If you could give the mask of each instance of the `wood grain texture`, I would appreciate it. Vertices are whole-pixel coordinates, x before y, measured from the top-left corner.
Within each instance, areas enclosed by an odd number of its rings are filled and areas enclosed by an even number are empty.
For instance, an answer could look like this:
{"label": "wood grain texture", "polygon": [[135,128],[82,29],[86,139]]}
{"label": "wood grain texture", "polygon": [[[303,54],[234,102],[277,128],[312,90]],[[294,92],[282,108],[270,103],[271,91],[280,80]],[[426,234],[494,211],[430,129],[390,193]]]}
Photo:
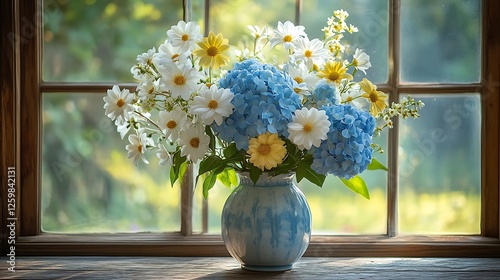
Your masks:
{"label": "wood grain texture", "polygon": [[[17,255],[36,255],[69,256],[73,255],[88,256],[96,255],[107,256],[193,256],[229,256],[220,236],[201,235],[188,237],[172,234],[168,235],[154,234],[124,235],[103,235],[99,236],[87,235],[45,235],[19,238],[17,247]],[[370,236],[350,237],[346,236],[330,237],[313,237],[304,256],[317,257],[435,257],[500,257],[500,241],[495,238],[485,238],[476,236],[466,237],[453,236],[443,237],[404,237]]]}
{"label": "wood grain texture", "polygon": [[136,258],[118,257],[68,257],[64,258],[56,257],[22,257],[17,260],[15,273],[8,272],[0,274],[3,279],[101,279],[105,280],[114,279],[437,279],[441,278],[462,279],[498,279],[500,275],[499,259],[419,258],[303,258],[296,263],[291,270],[283,272],[252,272],[241,269],[236,261],[231,258],[196,258],[140,257]]}
{"label": "wood grain texture", "polygon": [[0,205],[0,235],[1,233],[0,251],[2,255],[6,255],[8,246],[7,242],[8,230],[6,223],[8,217],[7,208],[7,196],[8,192],[7,175],[7,171],[8,167],[15,167],[17,162],[16,159],[16,141],[15,137],[16,131],[16,120],[15,99],[16,85],[15,81],[17,77],[15,66],[15,39],[14,4],[13,0],[0,1],[0,14],[2,19],[1,32],[2,39],[0,45],[0,52],[3,58],[0,67],[0,107],[1,105],[0,114],[0,147],[2,156],[0,162],[0,197],[1,201]]}
{"label": "wood grain texture", "polygon": [[39,234],[39,194],[38,196],[39,188],[40,154],[39,147],[40,135],[41,95],[39,91],[39,87],[40,73],[39,69],[40,65],[39,59],[40,41],[41,17],[42,17],[40,0],[34,0],[32,1],[19,1],[20,35],[21,40],[20,45],[20,91],[20,155],[21,167],[18,172],[20,175],[20,204],[21,218],[19,222],[21,229],[21,234],[26,236]]}
{"label": "wood grain texture", "polygon": [[482,215],[481,231],[483,236],[494,237],[499,237],[500,227],[500,206],[499,202],[500,198],[500,182],[499,178],[500,168],[500,112],[500,26],[495,18],[500,12],[500,1],[496,0],[484,0],[483,35],[483,69],[482,82],[483,86],[482,99],[482,107],[483,111],[482,118],[482,183]]}

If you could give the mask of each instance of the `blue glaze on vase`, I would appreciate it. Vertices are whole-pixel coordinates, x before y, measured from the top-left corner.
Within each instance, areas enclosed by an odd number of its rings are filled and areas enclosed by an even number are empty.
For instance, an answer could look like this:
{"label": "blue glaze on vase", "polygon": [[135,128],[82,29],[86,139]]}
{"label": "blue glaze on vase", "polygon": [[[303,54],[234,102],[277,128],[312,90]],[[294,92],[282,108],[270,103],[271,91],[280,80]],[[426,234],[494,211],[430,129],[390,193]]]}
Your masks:
{"label": "blue glaze on vase", "polygon": [[255,185],[247,175],[240,174],[240,184],[228,198],[223,208],[221,224],[223,240],[230,254],[241,263],[242,268],[250,270],[267,271],[282,271],[291,269],[292,265],[303,255],[309,244],[311,232],[311,213],[305,197],[295,183],[293,174],[281,175],[269,177],[264,172]]}

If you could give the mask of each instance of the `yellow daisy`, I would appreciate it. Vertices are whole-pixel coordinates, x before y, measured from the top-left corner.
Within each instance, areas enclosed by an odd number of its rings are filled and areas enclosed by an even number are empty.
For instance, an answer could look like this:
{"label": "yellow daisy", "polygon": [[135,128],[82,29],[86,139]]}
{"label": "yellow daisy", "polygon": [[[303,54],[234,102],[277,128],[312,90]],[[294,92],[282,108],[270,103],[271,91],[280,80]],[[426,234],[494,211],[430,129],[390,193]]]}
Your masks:
{"label": "yellow daisy", "polygon": [[331,82],[333,82],[337,84],[343,79],[352,80],[353,78],[352,74],[346,73],[347,69],[342,62],[338,61],[333,61],[329,60],[331,61],[327,61],[323,69],[324,70],[319,71],[317,75],[318,77],[323,78]]}
{"label": "yellow daisy", "polygon": [[222,66],[226,65],[229,61],[229,56],[223,53],[228,51],[230,47],[228,44],[228,40],[223,38],[222,34],[220,32],[217,36],[212,32],[210,32],[207,38],[206,36],[203,41],[197,44],[201,48],[194,51],[193,54],[201,58],[199,64],[203,67],[212,67],[213,69],[217,69]]}
{"label": "yellow daisy", "polygon": [[270,170],[271,168],[275,167],[282,162],[286,154],[285,142],[279,138],[278,134],[271,134],[269,131],[264,134],[260,134],[257,138],[251,138],[249,142],[249,148],[247,152],[250,156],[250,162],[255,166],[259,168],[263,171],[266,169]]}
{"label": "yellow daisy", "polygon": [[387,105],[386,101],[388,97],[386,94],[380,91],[377,91],[377,87],[373,84],[367,79],[363,77],[363,80],[359,84],[363,92],[362,97],[368,99],[370,103],[370,112],[373,116],[377,116],[381,112],[384,110]]}

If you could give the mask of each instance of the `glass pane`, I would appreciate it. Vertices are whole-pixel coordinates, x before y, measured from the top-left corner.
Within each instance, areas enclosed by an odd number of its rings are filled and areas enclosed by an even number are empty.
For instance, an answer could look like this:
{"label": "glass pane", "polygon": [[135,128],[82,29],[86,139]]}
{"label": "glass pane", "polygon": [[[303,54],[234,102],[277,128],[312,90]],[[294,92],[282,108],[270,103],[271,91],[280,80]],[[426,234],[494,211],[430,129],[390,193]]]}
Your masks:
{"label": "glass pane", "polygon": [[180,190],[178,186],[171,188],[169,182],[169,175],[153,158],[149,165],[141,164],[136,168],[132,160],[128,160],[125,147],[128,143],[127,139],[122,140],[111,120],[105,116],[102,106],[94,106],[103,103],[104,94],[48,93],[43,95],[42,172],[42,185],[41,189],[42,205],[41,222],[43,231],[52,232],[129,232],[152,231],[178,231],[180,223]]}
{"label": "glass pane", "polygon": [[465,94],[461,95],[419,95],[416,99],[421,99],[426,105],[421,111],[421,118],[400,122],[399,179],[400,188],[399,197],[399,220],[400,232],[405,233],[432,234],[476,234],[480,232],[480,223],[481,145],[481,117],[480,98],[479,94]]}
{"label": "glass pane", "polygon": [[481,0],[463,0],[459,1],[451,0],[407,0],[401,2],[401,79],[405,82],[479,82],[481,54]]}
{"label": "glass pane", "polygon": [[224,38],[228,38],[230,44],[234,45],[242,39],[242,34],[247,35],[250,39],[250,32],[246,25],[257,25],[261,27],[266,25],[275,28],[278,21],[294,21],[295,13],[295,0],[289,0],[276,1],[260,0],[254,1],[248,0],[214,0],[210,2],[210,22],[209,24],[210,30],[217,34],[219,32],[223,34]]}
{"label": "glass pane", "polygon": [[43,1],[44,36],[43,55],[43,80],[48,81],[56,81],[75,82],[118,81],[123,82],[134,81],[129,69],[135,64],[136,56],[161,43],[166,39],[166,31],[173,25],[182,18],[182,1],[174,0],[125,0],[121,1],[99,0],[74,0],[70,1]]}
{"label": "glass pane", "polygon": [[[321,30],[326,24],[327,18],[332,16],[334,10],[342,9],[348,12],[347,24],[352,24],[358,28],[359,32],[351,34],[346,32],[344,40],[352,45],[350,55],[354,54],[356,48],[363,49],[370,56],[371,68],[367,70],[366,78],[375,83],[386,83],[388,79],[388,0],[333,0],[329,1],[313,0],[309,0],[304,3],[301,15],[300,23],[306,27],[306,31],[311,38],[318,38],[322,39],[324,34]],[[361,71],[357,75],[364,75]]]}

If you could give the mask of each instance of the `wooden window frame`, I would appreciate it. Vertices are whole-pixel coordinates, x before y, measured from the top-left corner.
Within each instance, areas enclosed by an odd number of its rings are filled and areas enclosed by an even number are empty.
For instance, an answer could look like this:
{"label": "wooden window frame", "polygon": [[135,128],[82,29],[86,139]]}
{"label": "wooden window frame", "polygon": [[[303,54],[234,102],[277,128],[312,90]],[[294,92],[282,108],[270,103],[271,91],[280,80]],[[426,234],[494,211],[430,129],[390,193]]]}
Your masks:
{"label": "wooden window frame", "polygon": [[[40,232],[39,191],[40,182],[41,92],[48,91],[65,92],[77,88],[86,92],[102,93],[113,85],[96,83],[88,84],[42,83],[40,73],[41,27],[42,17],[41,0],[31,1],[4,0],[0,2],[0,12],[3,17],[1,51],[4,58],[1,67],[1,138],[2,159],[0,168],[2,173],[0,219],[2,238],[0,250],[5,256],[12,245],[7,243],[10,230],[7,226],[9,215],[6,202],[8,193],[7,176],[8,167],[15,167],[16,173],[16,231],[15,241],[16,255],[144,255],[167,256],[228,256],[221,237],[201,234],[192,234],[189,224],[184,226],[184,233],[148,234],[87,234],[67,235],[45,234]],[[399,28],[399,0],[388,0],[393,24],[389,28],[389,38],[393,43],[389,50],[389,83],[378,87],[391,94],[391,101],[395,101],[401,93],[424,93],[430,91],[438,93],[477,92],[481,94],[482,115],[481,154],[481,234],[477,236],[397,236],[396,208],[397,204],[397,176],[389,176],[387,234],[371,236],[313,236],[305,256],[361,256],[368,257],[381,256],[420,257],[427,256],[500,257],[500,207],[499,152],[500,96],[500,28],[495,17],[500,13],[500,0],[482,0],[482,70],[480,83],[461,85],[450,84],[430,85],[399,85],[398,77],[399,37],[396,33]],[[395,128],[388,134],[391,141],[397,144],[389,147],[389,157],[396,157],[398,132]],[[393,159],[389,166],[393,174],[397,174],[397,164]],[[189,217],[191,209],[182,212]]]}

